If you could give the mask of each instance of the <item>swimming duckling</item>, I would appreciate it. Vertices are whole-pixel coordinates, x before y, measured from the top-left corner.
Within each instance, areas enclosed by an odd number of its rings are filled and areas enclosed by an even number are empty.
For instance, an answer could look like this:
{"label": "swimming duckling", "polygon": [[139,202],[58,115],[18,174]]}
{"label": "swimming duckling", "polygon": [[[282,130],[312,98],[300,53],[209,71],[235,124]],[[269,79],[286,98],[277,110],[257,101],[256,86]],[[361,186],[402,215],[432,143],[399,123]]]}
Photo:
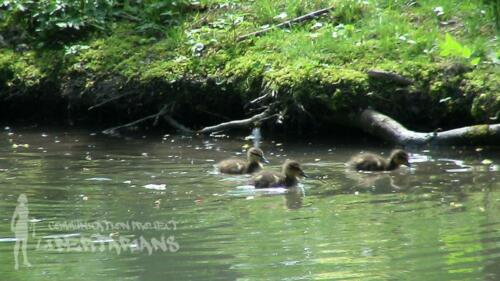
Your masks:
{"label": "swimming duckling", "polygon": [[261,170],[262,166],[261,162],[268,163],[270,162],[266,159],[262,150],[258,148],[252,147],[247,152],[247,161],[240,159],[229,159],[223,160],[215,165],[221,173],[234,174],[251,174]]}
{"label": "swimming duckling", "polygon": [[371,171],[391,171],[396,169],[403,165],[410,167],[409,159],[409,155],[403,150],[398,149],[392,151],[388,159],[385,159],[377,155],[372,154],[368,153],[364,153],[353,157],[348,163],[350,167],[356,170]]}
{"label": "swimming duckling", "polygon": [[306,176],[298,162],[293,160],[286,160],[283,165],[281,173],[273,171],[262,171],[254,175],[252,179],[253,183],[256,188],[281,187],[290,187],[295,186],[298,182],[298,177],[306,177]]}

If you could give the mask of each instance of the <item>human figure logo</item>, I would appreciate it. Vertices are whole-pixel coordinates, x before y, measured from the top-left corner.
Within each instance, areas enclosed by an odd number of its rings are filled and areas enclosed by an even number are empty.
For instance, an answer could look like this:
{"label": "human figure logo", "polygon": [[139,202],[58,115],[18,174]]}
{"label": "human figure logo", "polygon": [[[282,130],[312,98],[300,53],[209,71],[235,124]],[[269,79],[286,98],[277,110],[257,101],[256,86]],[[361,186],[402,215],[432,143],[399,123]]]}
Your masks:
{"label": "human figure logo", "polygon": [[[166,234],[177,230],[177,224],[176,220],[146,222],[132,221],[115,222],[106,220],[86,221],[76,220],[72,221],[50,222],[47,226],[48,230],[58,234],[36,236],[36,224],[44,221],[35,218],[29,219],[28,199],[26,194],[20,194],[17,200],[17,204],[11,220],[11,230],[15,236],[14,254],[15,270],[19,270],[19,252],[22,252],[24,267],[32,267],[28,259],[28,245],[29,231],[31,222],[32,236],[36,251],[63,252],[101,252],[105,251],[116,252],[115,254],[144,252],[151,256],[154,252],[178,252],[180,246],[172,233]],[[159,232],[159,234],[150,238],[143,236],[154,231]],[[126,233],[139,231],[139,234],[131,235],[120,235],[122,231]]]}
{"label": "human figure logo", "polygon": [[28,234],[29,213],[27,196],[25,194],[21,194],[18,198],[18,205],[17,205],[11,220],[11,231],[13,231],[15,235],[14,257],[15,263],[15,270],[19,270],[19,249],[22,248],[23,262],[24,266],[30,267],[31,265],[28,260],[27,252]]}

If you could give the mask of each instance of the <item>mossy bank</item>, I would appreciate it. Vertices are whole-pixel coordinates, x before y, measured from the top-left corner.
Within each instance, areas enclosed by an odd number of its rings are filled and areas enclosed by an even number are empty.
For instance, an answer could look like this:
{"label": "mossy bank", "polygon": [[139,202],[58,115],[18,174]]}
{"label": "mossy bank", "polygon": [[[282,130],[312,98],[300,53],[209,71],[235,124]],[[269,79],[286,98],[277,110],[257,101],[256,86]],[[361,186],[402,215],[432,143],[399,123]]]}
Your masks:
{"label": "mossy bank", "polygon": [[[126,123],[159,111],[166,103],[171,117],[190,127],[195,128],[252,115],[246,106],[252,99],[270,93],[281,105],[284,120],[279,127],[294,132],[333,132],[338,125],[337,117],[370,107],[393,117],[411,128],[431,130],[480,123],[496,123],[500,118],[500,89],[498,28],[495,24],[496,7],[485,2],[469,3],[462,1],[313,1],[262,1],[203,1],[177,14],[175,21],[152,32],[142,29],[142,25],[126,17],[117,17],[102,30],[90,30],[77,37],[51,42],[29,37],[10,39],[3,35],[0,53],[0,117],[3,122],[69,123],[73,125],[111,126]],[[284,29],[276,29],[260,36],[238,42],[237,37],[314,10],[332,6],[330,13]],[[376,79],[366,73],[374,69],[396,73],[413,81],[409,86],[390,79]],[[108,100],[112,101],[92,109],[88,108]],[[16,28],[4,22],[3,30]],[[168,124],[159,123],[158,128],[168,128]]]}

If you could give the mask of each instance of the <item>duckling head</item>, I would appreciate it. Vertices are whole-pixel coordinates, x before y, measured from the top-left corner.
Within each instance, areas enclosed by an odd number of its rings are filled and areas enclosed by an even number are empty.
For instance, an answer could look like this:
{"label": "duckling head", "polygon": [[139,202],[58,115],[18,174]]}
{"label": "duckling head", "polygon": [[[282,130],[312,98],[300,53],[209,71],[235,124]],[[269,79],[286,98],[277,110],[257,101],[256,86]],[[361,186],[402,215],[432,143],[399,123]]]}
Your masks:
{"label": "duckling head", "polygon": [[395,150],[391,153],[390,160],[390,161],[396,164],[397,166],[404,165],[408,167],[412,166],[411,165],[409,162],[409,156],[405,151],[398,149],[399,150]]}
{"label": "duckling head", "polygon": [[249,162],[252,163],[257,163],[261,162],[265,163],[269,163],[270,162],[266,159],[262,150],[258,148],[252,147],[247,152],[247,157]]}
{"label": "duckling head", "polygon": [[283,175],[284,173],[286,177],[292,178],[303,177],[307,177],[300,165],[297,161],[293,160],[286,160],[284,164],[283,165]]}

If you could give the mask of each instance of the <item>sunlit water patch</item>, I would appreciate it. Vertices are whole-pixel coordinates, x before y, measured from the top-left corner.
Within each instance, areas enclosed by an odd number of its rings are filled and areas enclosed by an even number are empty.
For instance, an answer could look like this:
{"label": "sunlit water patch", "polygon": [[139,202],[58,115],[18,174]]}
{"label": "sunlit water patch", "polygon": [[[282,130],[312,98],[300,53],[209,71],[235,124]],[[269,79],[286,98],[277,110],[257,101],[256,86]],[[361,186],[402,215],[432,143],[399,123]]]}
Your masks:
{"label": "sunlit water patch", "polygon": [[[366,280],[500,280],[500,191],[499,174],[500,154],[498,148],[410,149],[412,167],[391,172],[359,173],[346,169],[345,162],[355,153],[362,151],[389,154],[390,147],[349,146],[326,143],[291,143],[284,140],[268,140],[255,131],[252,138],[206,138],[166,136],[117,139],[80,131],[19,132],[9,128],[0,135],[0,254],[3,258],[0,271],[3,280]],[[244,149],[254,143],[255,138],[272,163],[266,167],[277,171],[288,157],[300,161],[309,177],[296,188],[254,189],[248,175],[222,175],[214,170],[214,163],[228,157],[245,157]],[[26,241],[26,253],[30,267],[24,264],[22,245]],[[20,194],[26,195],[27,203],[20,204]],[[19,269],[15,271],[16,242]]]}

